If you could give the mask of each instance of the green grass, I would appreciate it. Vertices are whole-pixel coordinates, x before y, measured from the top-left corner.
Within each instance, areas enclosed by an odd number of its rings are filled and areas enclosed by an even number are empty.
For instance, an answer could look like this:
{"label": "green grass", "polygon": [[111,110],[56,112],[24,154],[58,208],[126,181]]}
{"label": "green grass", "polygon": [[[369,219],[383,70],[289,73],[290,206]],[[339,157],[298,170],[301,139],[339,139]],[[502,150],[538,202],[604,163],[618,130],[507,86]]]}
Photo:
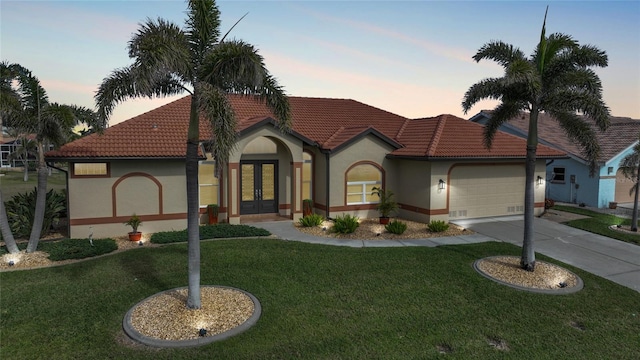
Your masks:
{"label": "green grass", "polygon": [[588,216],[591,218],[572,220],[564,223],[569,226],[623,241],[635,244],[640,245],[640,234],[631,234],[610,229],[610,225],[630,225],[630,219],[621,218],[614,215],[600,213],[593,211],[577,207],[559,205],[555,205],[552,209]]}
{"label": "green grass", "polygon": [[[23,181],[23,171],[1,171],[5,175],[0,178],[0,184],[2,188],[3,198],[6,201],[10,200],[14,195],[31,191],[37,186],[37,174],[34,170],[29,172],[29,177],[27,182]],[[48,177],[47,184],[47,190],[54,189],[57,191],[66,189],[66,181],[65,174],[60,171],[54,170],[51,176]]]}
{"label": "green grass", "polygon": [[[157,349],[125,345],[121,322],[125,313],[139,301],[160,291],[187,285],[187,248],[184,243],[155,248],[145,247],[79,263],[46,269],[0,273],[1,287],[0,307],[1,355],[5,359],[66,358],[117,359],[410,359],[441,358],[438,347],[449,346],[452,351],[446,358],[573,359],[640,359],[640,293],[566,265],[584,279],[585,289],[567,296],[545,295],[519,291],[485,279],[472,269],[473,261],[490,255],[519,254],[519,248],[503,242],[436,247],[376,248],[334,247],[267,239],[204,241],[201,248],[202,284],[234,286],[250,292],[260,300],[263,312],[256,326],[237,337],[200,347],[184,349]],[[489,345],[490,340],[507,342],[508,352]],[[558,263],[538,254],[538,259]]]}

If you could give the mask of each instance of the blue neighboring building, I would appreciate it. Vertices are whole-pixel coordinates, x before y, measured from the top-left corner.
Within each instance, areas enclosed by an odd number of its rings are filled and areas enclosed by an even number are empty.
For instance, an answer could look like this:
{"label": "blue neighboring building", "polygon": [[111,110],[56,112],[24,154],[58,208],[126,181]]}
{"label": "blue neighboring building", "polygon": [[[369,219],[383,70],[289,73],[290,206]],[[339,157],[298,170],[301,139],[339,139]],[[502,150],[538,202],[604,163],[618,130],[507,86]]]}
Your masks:
{"label": "blue neighboring building", "polygon": [[[545,113],[541,113],[538,120],[538,133],[539,143],[553,147],[567,153],[569,157],[565,159],[556,159],[547,161],[546,182],[546,197],[556,201],[579,204],[584,204],[591,207],[609,207],[610,203],[624,203],[633,202],[633,197],[629,192],[633,184],[631,180],[624,177],[619,169],[619,164],[624,157],[633,151],[633,146],[637,143],[640,132],[640,120],[621,117],[610,117],[610,126],[605,133],[596,130],[597,138],[602,150],[602,156],[598,163],[599,167],[594,177],[590,177],[588,162],[582,152],[581,148],[567,137],[557,121]],[[501,130],[514,135],[527,138],[529,113],[523,113],[502,125]],[[492,110],[484,110],[474,116],[470,120],[478,123],[485,124],[492,114]]]}

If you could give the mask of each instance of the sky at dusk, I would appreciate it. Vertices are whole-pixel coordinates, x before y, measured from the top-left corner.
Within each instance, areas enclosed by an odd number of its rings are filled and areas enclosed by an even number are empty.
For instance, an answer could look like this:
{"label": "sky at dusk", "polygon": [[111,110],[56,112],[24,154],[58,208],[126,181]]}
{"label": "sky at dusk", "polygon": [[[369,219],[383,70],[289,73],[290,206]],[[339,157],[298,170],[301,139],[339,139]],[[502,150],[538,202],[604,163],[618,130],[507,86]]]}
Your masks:
{"label": "sky at dusk", "polygon": [[[270,71],[279,81],[288,95],[353,99],[406,117],[415,118],[449,114],[469,118],[483,109],[494,108],[495,102],[481,102],[464,115],[460,104],[466,89],[483,78],[501,76],[502,68],[490,61],[474,62],[471,58],[482,45],[492,40],[501,40],[518,47],[526,54],[531,54],[539,39],[545,8],[548,3],[547,34],[559,32],[571,35],[582,44],[593,44],[609,55],[609,67],[595,70],[602,80],[605,100],[613,115],[640,119],[640,1],[601,2],[597,1],[448,1],[219,1],[223,34],[245,13],[249,13],[231,32],[230,37],[243,40],[256,46]],[[0,59],[27,67],[37,76],[48,93],[50,101],[94,108],[93,96],[100,83],[112,70],[130,65],[126,47],[131,35],[146,18],[163,18],[184,26],[186,3],[178,0],[147,1],[13,1],[1,0],[0,5]],[[171,101],[175,98],[128,101],[117,106],[110,120],[112,125]]]}

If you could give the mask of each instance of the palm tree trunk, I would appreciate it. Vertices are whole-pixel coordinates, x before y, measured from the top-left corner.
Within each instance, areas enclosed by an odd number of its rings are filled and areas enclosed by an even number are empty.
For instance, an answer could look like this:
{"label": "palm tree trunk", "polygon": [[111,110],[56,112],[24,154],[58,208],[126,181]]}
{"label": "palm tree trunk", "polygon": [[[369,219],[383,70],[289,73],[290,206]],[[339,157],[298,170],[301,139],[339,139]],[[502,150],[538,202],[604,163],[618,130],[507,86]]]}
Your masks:
{"label": "palm tree trunk", "polygon": [[36,207],[34,215],[33,224],[27,248],[27,253],[36,251],[41,234],[44,220],[44,216],[46,204],[47,180],[48,174],[46,164],[44,160],[44,145],[39,141],[37,145],[38,149],[38,159],[37,182],[37,188]]}
{"label": "palm tree trunk", "polygon": [[635,186],[634,203],[631,225],[631,231],[637,232],[638,230],[637,224],[638,220],[638,206],[639,196],[640,174],[640,165],[637,170],[637,174]]}
{"label": "palm tree trunk", "polygon": [[534,271],[535,267],[534,233],[533,231],[534,223],[535,199],[534,192],[535,188],[534,184],[536,160],[537,140],[537,128],[538,110],[534,107],[530,114],[528,137],[527,142],[525,166],[525,190],[524,213],[524,229],[522,250],[521,259],[521,268],[530,271]]}
{"label": "palm tree trunk", "polygon": [[198,152],[199,140],[198,105],[197,94],[194,88],[194,93],[192,97],[186,159],[187,210],[188,256],[188,294],[186,306],[191,309],[197,309],[201,308],[200,286],[200,249],[199,226],[199,202],[198,179]]}
{"label": "palm tree trunk", "polygon": [[13,254],[19,252],[16,242],[11,230],[8,220],[5,207],[2,192],[0,188],[0,229],[2,236],[3,240],[8,251]]}

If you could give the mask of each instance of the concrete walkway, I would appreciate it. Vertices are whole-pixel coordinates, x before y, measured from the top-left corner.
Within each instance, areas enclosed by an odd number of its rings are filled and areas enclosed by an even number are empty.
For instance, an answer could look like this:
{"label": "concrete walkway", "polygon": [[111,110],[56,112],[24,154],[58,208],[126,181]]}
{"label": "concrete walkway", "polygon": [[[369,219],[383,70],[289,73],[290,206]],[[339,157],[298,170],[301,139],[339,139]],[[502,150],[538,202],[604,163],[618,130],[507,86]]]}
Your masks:
{"label": "concrete walkway", "polygon": [[[534,230],[535,251],[640,292],[640,246],[634,245],[563,225],[552,221],[536,218]],[[355,247],[371,247],[434,246],[476,243],[491,241],[504,241],[521,247],[524,227],[523,216],[502,217],[454,221],[455,224],[474,231],[474,234],[439,238],[403,240],[345,240],[308,235],[297,230],[291,221],[279,221],[256,223],[251,225],[266,229],[281,239],[316,244]]]}

